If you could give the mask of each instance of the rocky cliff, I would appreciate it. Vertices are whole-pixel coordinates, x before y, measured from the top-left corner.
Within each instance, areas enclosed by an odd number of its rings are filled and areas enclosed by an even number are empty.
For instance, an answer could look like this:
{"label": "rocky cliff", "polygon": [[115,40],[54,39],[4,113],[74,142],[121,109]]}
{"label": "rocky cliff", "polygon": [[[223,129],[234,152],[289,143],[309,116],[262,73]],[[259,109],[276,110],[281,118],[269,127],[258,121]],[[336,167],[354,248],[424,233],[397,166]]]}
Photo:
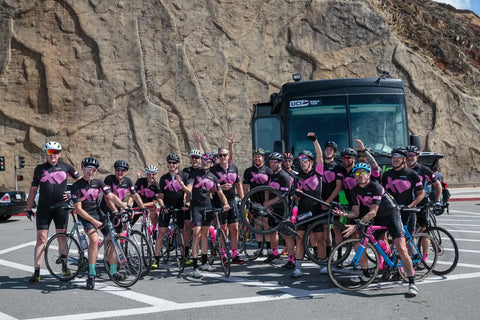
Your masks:
{"label": "rocky cliff", "polygon": [[186,161],[186,151],[193,147],[192,134],[198,130],[209,150],[225,144],[226,132],[234,132],[236,137],[235,156],[240,167],[244,168],[249,164],[251,145],[250,123],[252,103],[265,101],[296,73],[301,73],[304,79],[377,76],[378,70],[387,70],[404,80],[407,86],[411,133],[420,133],[424,149],[444,153],[443,170],[451,183],[475,184],[480,179],[480,170],[475,161],[480,154],[480,104],[478,83],[480,79],[480,19],[471,12],[458,11],[448,6],[425,0],[378,0],[360,1],[302,0],[239,1],[219,0],[185,1],[144,0],[140,1],[3,0],[0,9],[0,123],[0,155],[6,155],[7,171],[0,173],[0,187],[13,187],[13,159],[16,154],[26,155],[25,181],[20,183],[20,189],[27,190],[33,169],[44,157],[41,149],[46,140],[57,140],[64,146],[63,159],[79,168],[82,157],[93,156],[101,160],[100,176],[110,172],[115,159],[128,159],[135,171],[149,164],[165,166],[164,155],[169,152],[179,152]]}

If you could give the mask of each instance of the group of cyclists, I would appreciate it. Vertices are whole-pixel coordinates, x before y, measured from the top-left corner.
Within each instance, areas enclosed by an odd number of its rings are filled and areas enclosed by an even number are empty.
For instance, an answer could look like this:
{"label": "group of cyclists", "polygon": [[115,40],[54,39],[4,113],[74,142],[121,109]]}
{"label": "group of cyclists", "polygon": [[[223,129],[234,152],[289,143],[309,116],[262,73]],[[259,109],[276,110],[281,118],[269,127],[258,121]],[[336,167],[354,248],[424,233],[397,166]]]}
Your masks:
{"label": "group of cyclists", "polygon": [[[412,232],[416,224],[425,223],[423,216],[404,215],[400,213],[399,206],[412,208],[428,201],[425,196],[425,183],[431,184],[435,190],[435,202],[439,207],[442,188],[434,173],[428,168],[418,163],[419,150],[414,146],[396,147],[391,152],[393,168],[382,173],[371,152],[359,139],[357,149],[346,148],[341,151],[342,164],[337,164],[338,145],[333,141],[326,142],[322,150],[315,133],[310,132],[305,136],[312,141],[315,156],[310,150],[302,150],[297,156],[300,166],[298,171],[293,170],[294,154],[271,152],[266,166],[266,152],[261,147],[252,151],[252,166],[246,169],[241,179],[238,168],[233,164],[233,134],[227,137],[228,147],[221,147],[213,153],[204,153],[197,136],[198,149],[189,150],[190,166],[180,170],[180,156],[174,153],[168,154],[166,172],[157,180],[159,169],[153,165],[145,167],[146,177],[139,177],[135,184],[127,175],[130,168],[127,160],[117,160],[114,164],[115,173],[102,180],[94,178],[100,163],[94,157],[87,157],[81,161],[82,176],[70,165],[60,161],[62,148],[58,142],[51,141],[45,144],[46,162],[35,168],[27,203],[27,216],[30,220],[36,215],[37,238],[34,254],[34,273],[28,282],[37,283],[40,279],[40,268],[50,224],[53,219],[57,233],[66,232],[69,214],[64,210],[68,175],[75,181],[70,192],[74,207],[89,239],[87,289],[95,289],[95,267],[98,251],[98,229],[106,236],[107,232],[103,228],[106,213],[137,207],[149,214],[153,224],[158,227],[152,268],[158,268],[162,260],[161,255],[164,237],[172,218],[169,210],[155,210],[162,207],[183,210],[177,220],[183,232],[187,265],[193,265],[192,277],[202,277],[202,271],[211,271],[212,267],[207,260],[208,237],[213,218],[213,208],[223,208],[220,219],[221,227],[230,238],[232,264],[245,264],[238,251],[239,225],[240,217],[235,198],[242,199],[248,191],[258,186],[267,185],[282,192],[288,192],[295,180],[297,192],[291,200],[294,205],[291,218],[293,223],[302,214],[318,215],[328,210],[326,206],[312,200],[307,195],[320,198],[326,202],[339,201],[339,194],[343,189],[350,210],[334,209],[335,219],[345,219],[347,223],[343,234],[338,227],[333,228],[335,244],[350,236],[358,236],[360,227],[373,221],[377,224],[386,226],[398,251],[409,279],[408,294],[414,296],[419,293],[414,281],[414,271],[405,243],[403,225],[408,225]],[[282,268],[292,270],[291,277],[297,278],[302,276],[302,263],[304,255],[303,239],[307,225],[300,225],[295,235],[283,238],[288,259]],[[331,226],[321,225],[314,230],[315,249],[320,260],[326,261],[333,243],[327,241]],[[273,232],[266,237],[267,256],[264,262],[269,263],[281,257],[278,232]],[[32,212],[35,194],[39,188],[39,199],[36,213]],[[275,199],[266,198],[264,205],[275,209]],[[222,250],[221,255],[223,263],[228,263],[227,253]],[[111,264],[110,271],[117,278],[116,266]],[[386,241],[386,233],[375,236]],[[328,272],[323,265],[319,272]],[[258,251],[263,247],[259,240]],[[116,232],[122,232],[120,224]],[[369,269],[362,272],[367,276]]]}

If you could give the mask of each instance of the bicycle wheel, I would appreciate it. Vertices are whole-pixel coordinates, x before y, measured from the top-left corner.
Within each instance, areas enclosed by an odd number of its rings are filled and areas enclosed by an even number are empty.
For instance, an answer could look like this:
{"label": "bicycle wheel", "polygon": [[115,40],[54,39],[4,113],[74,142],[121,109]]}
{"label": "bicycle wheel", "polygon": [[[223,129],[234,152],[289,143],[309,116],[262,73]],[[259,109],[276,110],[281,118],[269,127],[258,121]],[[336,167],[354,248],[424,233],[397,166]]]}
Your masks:
{"label": "bicycle wheel", "polygon": [[[44,257],[46,266],[52,276],[62,281],[68,281],[75,278],[83,267],[85,263],[86,258],[84,258],[84,254],[78,242],[71,234],[60,233],[52,236],[48,241],[45,248],[45,257]],[[87,262],[86,261],[88,267],[88,260]]]}
{"label": "bicycle wheel", "polygon": [[[133,241],[126,237],[115,235],[114,240],[115,246],[112,241],[109,241],[105,249],[106,254],[112,257],[108,259],[104,259],[105,267],[109,278],[116,284],[122,287],[128,287],[135,284],[141,276],[143,263],[140,251]],[[116,261],[117,265],[117,272],[113,275],[111,271],[112,261]]]}
{"label": "bicycle wheel", "polygon": [[[270,234],[276,231],[283,220],[287,217],[289,209],[285,196],[280,191],[268,186],[260,186],[248,191],[242,201],[240,211],[240,215],[243,222],[246,227],[258,234]],[[276,202],[268,206],[263,206],[263,204],[267,195],[270,199],[279,198]]]}
{"label": "bicycle wheel", "polygon": [[[421,281],[425,279],[433,270],[437,261],[438,255],[438,251],[437,246],[435,242],[431,236],[425,233],[414,234],[414,237],[410,239],[406,239],[407,249],[410,254],[415,274],[415,281]],[[408,281],[408,276],[407,276],[405,268],[399,265],[398,270],[401,277],[406,281]],[[426,249],[423,248],[422,244],[425,240],[428,244]]]}
{"label": "bicycle wheel", "polygon": [[[320,219],[315,221],[307,227],[304,237],[303,242],[304,247],[306,256],[313,262],[321,266],[325,266],[327,261],[328,256],[324,259],[320,259],[317,252],[314,239],[311,239],[312,231],[314,235],[314,231],[319,225],[327,223],[327,219]],[[341,231],[345,231],[345,226],[337,221],[331,221],[331,224],[335,224],[336,226],[340,227]],[[330,237],[332,240],[332,247],[336,246],[335,240],[332,229],[328,228],[328,230],[330,233]],[[344,253],[342,249],[341,251],[337,251],[337,254]],[[342,256],[336,258],[337,260],[342,259]]]}
{"label": "bicycle wheel", "polygon": [[174,239],[174,244],[177,263],[178,268],[178,273],[180,274],[184,271],[185,265],[185,248],[183,240],[183,236],[180,229],[176,228],[173,235],[175,240]]}
{"label": "bicycle wheel", "polygon": [[[240,234],[238,244],[239,242],[239,247],[242,246],[245,257],[249,260],[252,261],[263,255],[263,251],[265,244],[265,235],[256,233],[254,231],[246,229],[246,227],[242,229]],[[261,228],[261,225],[258,225],[257,228]]]}
{"label": "bicycle wheel", "polygon": [[379,270],[379,263],[378,265],[379,254],[372,244],[368,243],[366,247],[360,246],[361,241],[359,238],[345,239],[333,249],[327,261],[328,274],[333,284],[339,288],[348,291],[356,291],[365,288],[372,283],[378,274]]}
{"label": "bicycle wheel", "polygon": [[455,269],[459,259],[459,251],[458,246],[455,239],[448,231],[441,227],[429,227],[428,233],[433,239],[436,242],[438,251],[438,257],[437,262],[432,272],[437,275],[445,275],[451,272]]}
{"label": "bicycle wheel", "polygon": [[163,263],[166,264],[167,264],[170,258],[170,253],[174,248],[173,246],[171,249],[170,245],[171,241],[173,235],[170,235],[170,230],[168,230],[163,239],[163,242],[161,250],[161,256],[163,259]]}
{"label": "bicycle wheel", "polygon": [[232,262],[230,250],[229,245],[228,245],[226,236],[223,230],[219,229],[217,229],[217,237],[216,242],[219,248],[221,248],[220,251],[220,257],[221,261],[220,261],[225,277],[229,277],[230,273],[231,264]]}
{"label": "bicycle wheel", "polygon": [[151,248],[145,235],[139,231],[135,230],[133,230],[130,236],[130,239],[134,241],[134,242],[140,250],[140,251],[142,258],[143,263],[142,268],[142,276],[146,275],[150,272],[153,261],[153,253],[152,248]]}

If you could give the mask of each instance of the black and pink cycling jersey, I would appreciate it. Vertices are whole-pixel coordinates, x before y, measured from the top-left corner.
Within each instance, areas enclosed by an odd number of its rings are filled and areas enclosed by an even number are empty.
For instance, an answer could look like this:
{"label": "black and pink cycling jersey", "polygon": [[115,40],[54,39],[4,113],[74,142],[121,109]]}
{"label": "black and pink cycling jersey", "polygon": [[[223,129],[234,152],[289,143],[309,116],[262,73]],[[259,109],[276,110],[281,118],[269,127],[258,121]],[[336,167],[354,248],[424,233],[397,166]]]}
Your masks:
{"label": "black and pink cycling jersey", "polygon": [[[291,186],[291,176],[286,172],[283,169],[278,172],[271,175],[269,180],[268,182],[268,186],[280,191],[281,193],[285,193],[289,191]],[[281,212],[283,208],[282,204],[280,202],[279,204],[273,205],[272,208],[273,208],[275,212]]]}
{"label": "black and pink cycling jersey", "polygon": [[[231,183],[233,187],[228,190],[222,190],[228,201],[235,200],[235,183],[239,183],[240,181],[237,168],[234,164],[229,164],[227,168],[224,169],[219,163],[210,169],[210,172],[216,176],[220,185],[225,185],[223,184]],[[213,203],[214,207],[222,207],[219,197],[215,194],[213,199]]]}
{"label": "black and pink cycling jersey", "polygon": [[352,189],[352,194],[356,202],[354,205],[359,207],[359,218],[364,217],[371,209],[372,204],[379,206],[376,216],[376,220],[381,219],[390,215],[394,213],[397,209],[397,205],[394,200],[377,181],[370,181],[365,187],[361,187],[358,185]]}
{"label": "black and pink cycling jersey", "polygon": [[94,218],[100,221],[103,217],[99,210],[99,203],[101,194],[105,195],[111,193],[111,188],[99,179],[93,179],[89,182],[84,179],[80,179],[72,185],[71,195],[74,203],[78,203],[81,202],[82,209]]}
{"label": "black and pink cycling jersey", "polygon": [[251,190],[252,189],[256,187],[263,185],[267,185],[270,177],[274,174],[273,173],[272,169],[264,165],[260,167],[253,166],[248,168],[244,171],[243,180],[243,184],[245,185],[249,185]]}
{"label": "black and pink cycling jersey", "polygon": [[147,178],[141,178],[137,180],[135,184],[135,188],[137,192],[140,196],[142,200],[143,203],[151,202],[158,197],[159,187],[157,181],[155,181],[150,185],[148,185],[148,181]]}
{"label": "black and pink cycling jersey", "polygon": [[349,172],[346,168],[342,166],[340,169],[340,175],[342,176],[343,180],[343,184],[342,184],[345,195],[346,198],[350,206],[351,206],[355,205],[355,201],[351,194],[351,190],[357,185],[357,182],[353,173],[351,169]]}
{"label": "black and pink cycling jersey", "polygon": [[[181,185],[176,179],[175,175],[172,176],[169,172],[160,177],[159,194],[163,194],[163,199],[165,206],[169,207],[173,207],[179,209],[183,206],[184,196],[184,192]],[[187,185],[189,175],[185,172],[178,172],[178,174],[185,185]]]}
{"label": "black and pink cycling jersey", "polygon": [[[298,176],[303,180],[298,180],[297,189],[302,190],[306,194],[310,195],[317,198],[321,198],[322,190],[322,178],[324,171],[324,167],[323,163],[319,164],[317,162],[309,172],[305,172],[301,170]],[[317,202],[307,197],[303,197],[301,196],[298,202],[298,213],[304,213],[309,211],[316,212],[320,204]]]}
{"label": "black and pink cycling jersey", "polygon": [[39,200],[38,205],[39,209],[48,207],[63,200],[63,196],[66,191],[67,185],[67,177],[69,176],[77,180],[80,176],[76,170],[70,165],[66,163],[58,163],[54,166],[53,166],[47,162],[46,163],[39,165],[35,168],[31,186],[34,187],[39,187]]}
{"label": "black and pink cycling jersey", "polygon": [[[105,185],[109,186],[113,194],[115,194],[119,199],[123,201],[128,193],[132,195],[137,193],[132,181],[129,177],[125,177],[122,182],[118,181],[115,175],[108,175],[104,180]],[[108,207],[104,198],[101,203],[101,209],[105,212],[109,211]]]}
{"label": "black and pink cycling jersey", "polygon": [[414,170],[407,168],[403,168],[398,170],[391,169],[383,174],[382,179],[382,184],[386,191],[391,194],[399,205],[408,205],[414,200],[415,196],[415,192],[423,190],[423,186],[419,176]]}
{"label": "black and pink cycling jersey", "polygon": [[[422,183],[424,189],[426,189],[426,184],[428,183],[433,185],[437,180],[437,177],[429,167],[417,163],[415,167],[411,168],[412,169],[418,174]],[[420,205],[424,205],[428,204],[429,199],[427,195],[426,195],[424,199],[418,204]]]}
{"label": "black and pink cycling jersey", "polygon": [[191,205],[193,206],[201,204],[202,205],[210,201],[210,195],[212,191],[215,192],[221,189],[217,177],[209,171],[203,171],[198,170],[190,174],[188,180],[188,184],[193,186],[191,197]]}
{"label": "black and pink cycling jersey", "polygon": [[[329,163],[324,163],[324,169],[322,177],[322,199],[328,199],[332,193],[335,189],[338,180],[343,181],[343,177],[340,172],[341,165],[333,161]],[[338,195],[332,200],[338,202],[339,198]]]}

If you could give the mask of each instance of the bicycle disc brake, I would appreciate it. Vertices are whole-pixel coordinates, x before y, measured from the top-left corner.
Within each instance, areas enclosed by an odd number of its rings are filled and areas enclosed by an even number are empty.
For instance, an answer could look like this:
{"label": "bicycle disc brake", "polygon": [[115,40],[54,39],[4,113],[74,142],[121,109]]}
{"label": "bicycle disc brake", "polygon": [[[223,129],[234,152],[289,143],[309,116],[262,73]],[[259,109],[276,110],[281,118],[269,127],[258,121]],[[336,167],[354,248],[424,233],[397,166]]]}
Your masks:
{"label": "bicycle disc brake", "polygon": [[279,225],[278,231],[281,235],[286,237],[291,236],[294,234],[296,234],[296,228],[294,223],[290,221],[282,221]]}

